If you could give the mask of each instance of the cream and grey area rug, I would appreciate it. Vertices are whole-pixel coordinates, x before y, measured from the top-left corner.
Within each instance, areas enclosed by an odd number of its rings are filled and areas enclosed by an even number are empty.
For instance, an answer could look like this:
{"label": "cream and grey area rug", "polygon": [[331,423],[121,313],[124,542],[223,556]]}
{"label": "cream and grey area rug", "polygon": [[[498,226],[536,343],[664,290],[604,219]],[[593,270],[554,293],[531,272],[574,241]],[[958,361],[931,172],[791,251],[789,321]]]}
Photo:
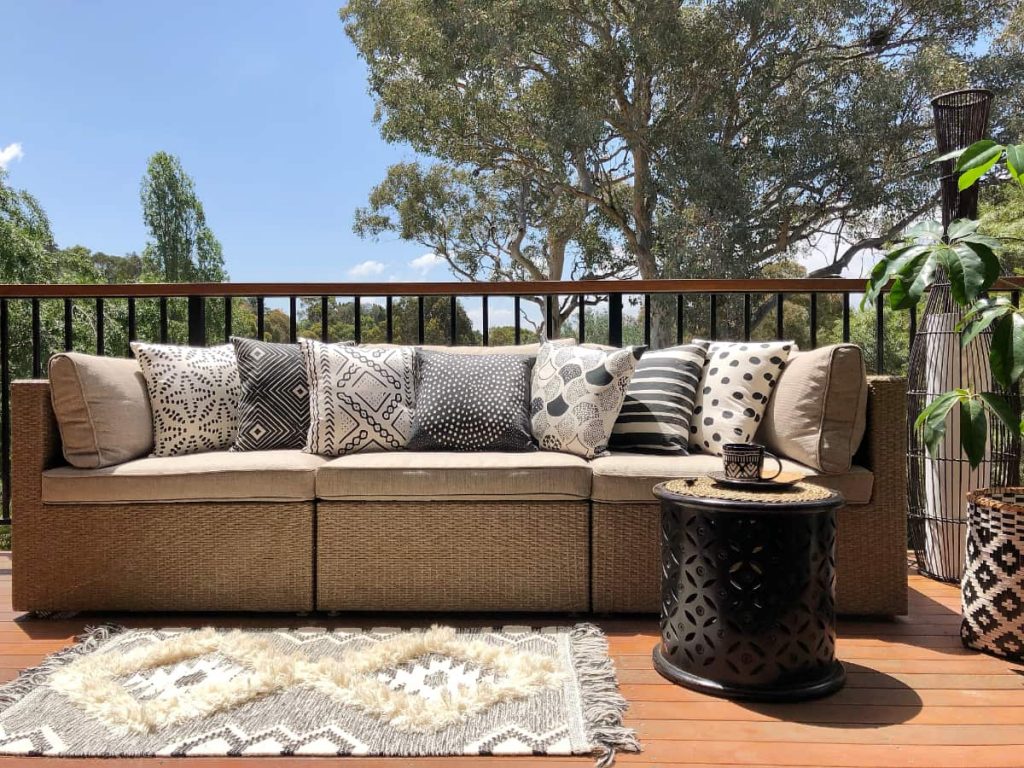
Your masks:
{"label": "cream and grey area rug", "polygon": [[92,629],[73,646],[54,655],[0,689],[0,754],[73,756],[261,756],[294,755],[437,756],[460,755],[595,755],[600,766],[610,764],[617,750],[638,751],[635,733],[622,725],[626,703],[619,691],[605,638],[597,626],[582,624],[568,627],[479,629],[430,628],[426,629],[320,630],[127,629],[110,625]]}

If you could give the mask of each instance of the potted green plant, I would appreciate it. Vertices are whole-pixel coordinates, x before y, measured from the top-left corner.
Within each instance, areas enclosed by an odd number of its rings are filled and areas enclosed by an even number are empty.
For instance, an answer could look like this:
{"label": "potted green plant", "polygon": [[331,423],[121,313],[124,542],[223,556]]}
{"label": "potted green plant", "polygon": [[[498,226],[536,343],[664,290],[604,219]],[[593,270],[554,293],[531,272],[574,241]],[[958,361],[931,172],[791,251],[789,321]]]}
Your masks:
{"label": "potted green plant", "polygon": [[[989,416],[1001,421],[1012,434],[1024,434],[1024,422],[1003,393],[1016,391],[1024,372],[1024,312],[1006,297],[987,295],[1003,272],[998,256],[1002,241],[980,233],[978,220],[953,220],[946,228],[931,220],[909,231],[906,240],[890,250],[871,272],[863,302],[873,304],[890,281],[889,304],[895,309],[914,308],[940,275],[949,282],[950,297],[965,310],[958,328],[963,348],[991,328],[991,343],[988,360],[991,379],[1002,392],[953,389],[935,396],[920,413],[914,425],[921,433],[929,453],[935,454],[943,444],[950,419],[958,419],[959,443],[972,468],[981,465],[987,453]],[[984,488],[968,493],[967,563],[962,580],[962,639],[967,646],[1015,659],[1024,659],[1024,526],[1015,523],[1024,517],[1024,488]],[[965,149],[938,158],[935,162],[954,160],[960,191],[968,189],[994,168],[1008,175],[1010,182],[1024,193],[1024,145],[1002,145],[986,138]]]}

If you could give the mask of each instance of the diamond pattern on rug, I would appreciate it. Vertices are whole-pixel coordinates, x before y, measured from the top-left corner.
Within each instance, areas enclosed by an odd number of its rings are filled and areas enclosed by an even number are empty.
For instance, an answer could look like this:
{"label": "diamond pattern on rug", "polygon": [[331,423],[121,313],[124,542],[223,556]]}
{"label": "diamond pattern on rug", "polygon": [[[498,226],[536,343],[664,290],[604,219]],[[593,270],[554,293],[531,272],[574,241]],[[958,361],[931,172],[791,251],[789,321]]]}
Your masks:
{"label": "diamond pattern on rug", "polygon": [[626,705],[618,691],[603,635],[592,625],[547,628],[374,630],[162,630],[102,628],[0,689],[0,754],[79,756],[364,755],[597,754],[607,758],[617,749],[638,750],[633,733],[620,724]]}

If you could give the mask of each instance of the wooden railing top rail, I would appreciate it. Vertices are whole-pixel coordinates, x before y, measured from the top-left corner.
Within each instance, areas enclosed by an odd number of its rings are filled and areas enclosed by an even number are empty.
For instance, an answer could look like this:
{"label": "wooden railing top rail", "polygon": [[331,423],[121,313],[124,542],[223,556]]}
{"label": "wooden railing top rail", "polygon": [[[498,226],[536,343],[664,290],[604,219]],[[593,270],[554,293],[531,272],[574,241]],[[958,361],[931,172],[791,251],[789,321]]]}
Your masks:
{"label": "wooden railing top rail", "polygon": [[[82,284],[0,284],[0,298],[126,298],[208,296],[212,297],[285,296],[453,296],[487,295],[494,296],[557,295],[652,294],[734,293],[843,293],[864,291],[865,280],[861,278],[787,278],[783,279],[711,279],[485,282],[300,282],[284,283],[274,282]],[[1024,278],[1002,278],[996,286],[997,290],[1024,290]]]}

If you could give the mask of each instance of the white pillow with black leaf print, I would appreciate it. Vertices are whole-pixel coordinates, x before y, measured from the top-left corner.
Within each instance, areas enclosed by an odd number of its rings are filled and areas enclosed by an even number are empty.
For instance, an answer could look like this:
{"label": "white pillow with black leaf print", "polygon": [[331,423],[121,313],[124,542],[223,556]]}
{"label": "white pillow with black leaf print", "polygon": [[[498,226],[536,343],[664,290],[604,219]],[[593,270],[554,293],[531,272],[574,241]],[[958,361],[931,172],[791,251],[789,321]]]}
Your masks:
{"label": "white pillow with black leaf print", "polygon": [[793,341],[704,342],[696,338],[693,343],[710,343],[690,425],[690,447],[692,451],[721,455],[723,445],[731,443],[750,443],[757,431],[780,375],[795,347]]}
{"label": "white pillow with black leaf print", "polygon": [[146,381],[153,416],[154,442],[153,455],[163,457],[226,449],[234,443],[237,432],[237,416],[241,387],[236,355],[231,344],[205,348],[132,342],[131,349],[139,362]]}

